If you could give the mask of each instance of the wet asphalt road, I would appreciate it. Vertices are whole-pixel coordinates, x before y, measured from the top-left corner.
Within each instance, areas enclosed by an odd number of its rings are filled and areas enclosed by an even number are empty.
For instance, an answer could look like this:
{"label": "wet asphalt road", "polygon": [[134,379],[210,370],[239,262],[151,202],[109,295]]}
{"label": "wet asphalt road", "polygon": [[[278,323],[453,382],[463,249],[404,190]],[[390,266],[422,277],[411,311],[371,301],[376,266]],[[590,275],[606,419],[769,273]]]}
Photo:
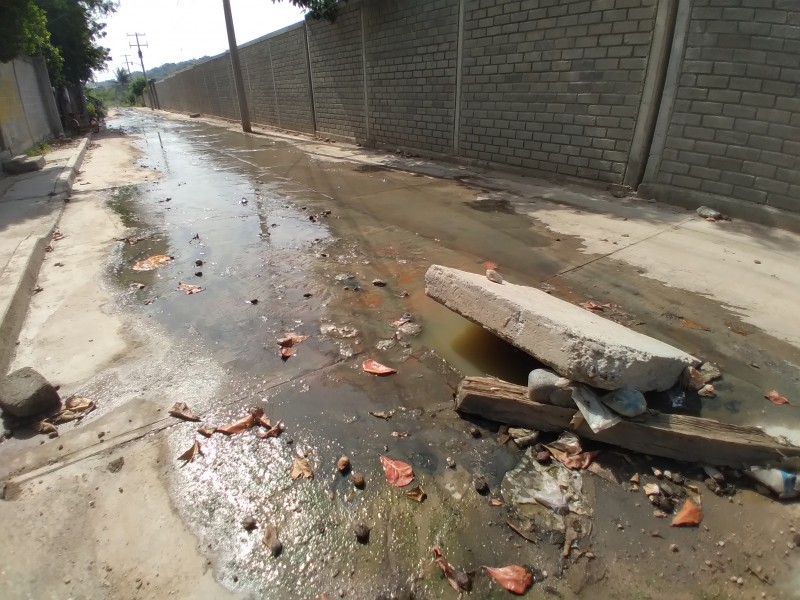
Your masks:
{"label": "wet asphalt road", "polygon": [[[290,143],[263,136],[250,137],[199,122],[170,120],[132,111],[108,124],[138,138],[141,168],[158,170],[163,176],[155,183],[117,190],[111,203],[142,241],[121,248],[112,277],[125,305],[174,336],[191,342],[225,368],[230,380],[209,406],[194,407],[205,423],[220,425],[244,416],[253,405],[287,426],[282,437],[260,440],[253,431],[230,437],[200,438],[206,455],[175,471],[173,491],[179,511],[213,558],[218,578],[231,588],[262,593],[271,598],[315,598],[322,593],[372,598],[381,593],[435,598],[453,595],[430,564],[432,545],[440,544],[451,562],[468,567],[528,562],[551,574],[560,570],[559,548],[521,543],[505,525],[506,507],[493,507],[471,487],[473,475],[485,475],[495,495],[503,474],[517,463],[519,451],[496,443],[496,426],[484,422],[483,437],[474,439],[451,409],[452,392],[462,374],[490,374],[521,383],[536,362],[424,297],[422,276],[432,262],[479,272],[485,259],[495,261],[510,281],[533,284],[548,280],[555,293],[572,301],[612,294],[625,299],[625,322],[693,352],[693,343],[720,363],[773,362],[779,380],[793,381],[783,345],[755,334],[735,347],[711,345],[673,326],[681,307],[705,308],[720,322],[731,317],[706,301],[641,279],[617,266],[598,267],[553,279],[557,274],[586,260],[578,251],[579,241],[558,238],[532,220],[515,215],[508,202],[472,184],[310,156]],[[429,499],[416,504],[384,481],[379,455],[409,461]],[[704,408],[706,414],[748,422],[762,408],[744,409],[739,400]],[[196,426],[188,422],[175,427],[169,438],[175,457],[194,443]],[[345,453],[368,482],[360,491],[335,471],[336,460]],[[725,384],[744,393],[763,386],[763,373],[733,373]],[[131,270],[131,264],[155,253],[173,256],[173,263],[148,273]],[[288,331],[309,336],[285,362],[275,340]],[[315,478],[292,482],[287,474],[296,455],[308,456]],[[397,375],[380,379],[362,372],[360,362],[367,357],[399,369]],[[265,524],[277,526],[284,553],[274,559],[261,541]],[[418,335],[397,335],[392,322],[409,312],[423,331]],[[477,597],[506,597],[480,575],[476,581]],[[373,528],[369,545],[358,544],[351,528],[361,522]],[[261,528],[247,533],[240,524],[245,516],[255,516]],[[203,286],[202,293],[187,295],[177,289],[179,282]],[[610,491],[601,510],[613,512],[616,501]],[[389,421],[371,416],[369,412],[393,412]],[[456,470],[445,468],[446,457],[455,458]]]}

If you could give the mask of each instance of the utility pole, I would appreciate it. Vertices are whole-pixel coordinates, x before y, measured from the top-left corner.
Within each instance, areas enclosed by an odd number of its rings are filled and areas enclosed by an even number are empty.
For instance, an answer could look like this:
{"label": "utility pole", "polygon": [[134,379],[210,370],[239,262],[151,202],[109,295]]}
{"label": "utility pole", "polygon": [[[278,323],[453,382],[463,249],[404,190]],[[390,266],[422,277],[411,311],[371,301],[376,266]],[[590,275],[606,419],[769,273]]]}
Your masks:
{"label": "utility pole", "polygon": [[[146,71],[144,65],[143,59],[143,55],[141,49],[142,45],[139,40],[139,37],[145,37],[145,34],[135,33],[133,34],[126,34],[130,37],[135,37],[136,41],[135,45],[139,56],[143,74],[146,84],[146,88],[150,94],[151,102],[150,110],[154,110],[154,95],[151,91],[149,82]],[[133,48],[135,44],[131,43],[128,45]],[[147,42],[143,46],[148,47]]]}
{"label": "utility pole", "polygon": [[125,54],[127,55],[122,55],[125,60],[127,71],[128,69],[129,76],[133,75],[131,73],[130,64],[129,60],[128,60],[131,55],[129,55]]}
{"label": "utility pole", "polygon": [[235,35],[230,4],[230,0],[223,0],[223,7],[225,16],[228,39],[235,86],[237,94],[243,131],[248,133],[252,131],[242,75]]}

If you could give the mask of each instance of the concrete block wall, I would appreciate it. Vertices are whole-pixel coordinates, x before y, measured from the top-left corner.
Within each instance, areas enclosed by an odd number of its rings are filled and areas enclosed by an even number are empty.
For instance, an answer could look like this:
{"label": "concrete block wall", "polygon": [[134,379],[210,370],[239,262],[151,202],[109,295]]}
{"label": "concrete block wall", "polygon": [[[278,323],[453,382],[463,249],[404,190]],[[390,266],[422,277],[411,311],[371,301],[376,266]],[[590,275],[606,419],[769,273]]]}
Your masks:
{"label": "concrete block wall", "polygon": [[528,169],[607,182],[622,182],[639,104],[655,14],[654,0],[533,0],[510,2],[502,0],[467,0],[465,20],[462,101],[461,151],[464,156]]}
{"label": "concrete block wall", "polygon": [[275,78],[279,126],[295,131],[314,133],[313,106],[308,68],[308,58],[304,24],[300,23],[279,35],[268,39],[272,60],[272,67]]}
{"label": "concrete block wall", "polygon": [[61,129],[54,98],[49,83],[46,66],[42,58],[20,57],[5,63],[0,63],[0,151],[5,150],[13,154],[23,153],[40,142],[61,133]]}
{"label": "concrete block wall", "polygon": [[351,0],[333,24],[311,20],[307,21],[307,27],[310,52],[313,92],[317,129],[320,134],[347,140],[366,140],[363,44],[362,46],[362,21],[361,6],[358,0]]}
{"label": "concrete block wall", "polygon": [[684,55],[673,108],[668,121],[666,140],[658,169],[650,173],[648,182],[654,190],[668,196],[684,190],[702,201],[702,193],[793,211],[800,211],[800,3],[795,0],[693,0]]}
{"label": "concrete block wall", "polygon": [[367,141],[379,145],[398,146],[445,154],[451,153],[453,149],[454,115],[458,34],[458,0],[404,0],[381,2],[363,2],[360,8],[363,12],[367,80],[368,130]]}

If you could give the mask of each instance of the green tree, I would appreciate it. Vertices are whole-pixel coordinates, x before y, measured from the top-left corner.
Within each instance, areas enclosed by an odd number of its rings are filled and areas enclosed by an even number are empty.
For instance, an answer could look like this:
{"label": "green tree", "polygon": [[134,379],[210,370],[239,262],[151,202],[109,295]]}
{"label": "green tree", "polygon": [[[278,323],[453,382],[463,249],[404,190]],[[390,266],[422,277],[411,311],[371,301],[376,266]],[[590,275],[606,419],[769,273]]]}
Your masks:
{"label": "green tree", "polygon": [[[306,11],[306,13],[313,18],[319,20],[324,19],[333,22],[338,14],[338,8],[339,0],[287,0],[293,5]],[[272,0],[274,4],[283,0]],[[348,0],[341,0],[345,2]]]}
{"label": "green tree", "polygon": [[115,78],[117,82],[121,86],[127,86],[130,82],[131,77],[129,73],[123,68],[119,68],[115,70]]}
{"label": "green tree", "polygon": [[93,71],[104,67],[109,58],[108,50],[98,43],[105,35],[105,24],[100,20],[116,10],[117,2],[112,0],[0,0],[0,60],[6,61],[22,54],[41,54],[47,59],[52,84],[59,85],[67,82],[76,83],[90,80]]}
{"label": "green tree", "polygon": [[130,82],[129,86],[128,99],[131,104],[135,104],[138,97],[143,96],[144,91],[147,86],[146,80],[142,77],[136,77]]}

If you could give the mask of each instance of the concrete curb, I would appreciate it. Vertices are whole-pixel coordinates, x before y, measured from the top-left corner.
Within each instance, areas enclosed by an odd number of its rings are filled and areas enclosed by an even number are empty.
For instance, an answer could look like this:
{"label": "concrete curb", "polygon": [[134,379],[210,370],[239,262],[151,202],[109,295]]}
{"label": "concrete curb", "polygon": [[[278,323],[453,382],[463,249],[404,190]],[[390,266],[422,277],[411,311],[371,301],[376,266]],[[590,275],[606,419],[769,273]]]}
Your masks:
{"label": "concrete curb", "polygon": [[54,186],[53,195],[70,192],[75,179],[88,149],[88,145],[92,136],[90,134],[79,144],[77,153],[71,157],[64,169],[57,179]]}
{"label": "concrete curb", "polygon": [[57,179],[54,188],[52,201],[60,201],[61,205],[53,215],[52,225],[44,236],[24,240],[17,248],[0,276],[0,375],[6,374],[15,354],[17,339],[25,320],[29,303],[46,253],[45,249],[64,211],[65,203],[55,197],[61,194],[68,195],[87,151],[90,138],[86,137],[79,145],[77,151],[70,159]]}

